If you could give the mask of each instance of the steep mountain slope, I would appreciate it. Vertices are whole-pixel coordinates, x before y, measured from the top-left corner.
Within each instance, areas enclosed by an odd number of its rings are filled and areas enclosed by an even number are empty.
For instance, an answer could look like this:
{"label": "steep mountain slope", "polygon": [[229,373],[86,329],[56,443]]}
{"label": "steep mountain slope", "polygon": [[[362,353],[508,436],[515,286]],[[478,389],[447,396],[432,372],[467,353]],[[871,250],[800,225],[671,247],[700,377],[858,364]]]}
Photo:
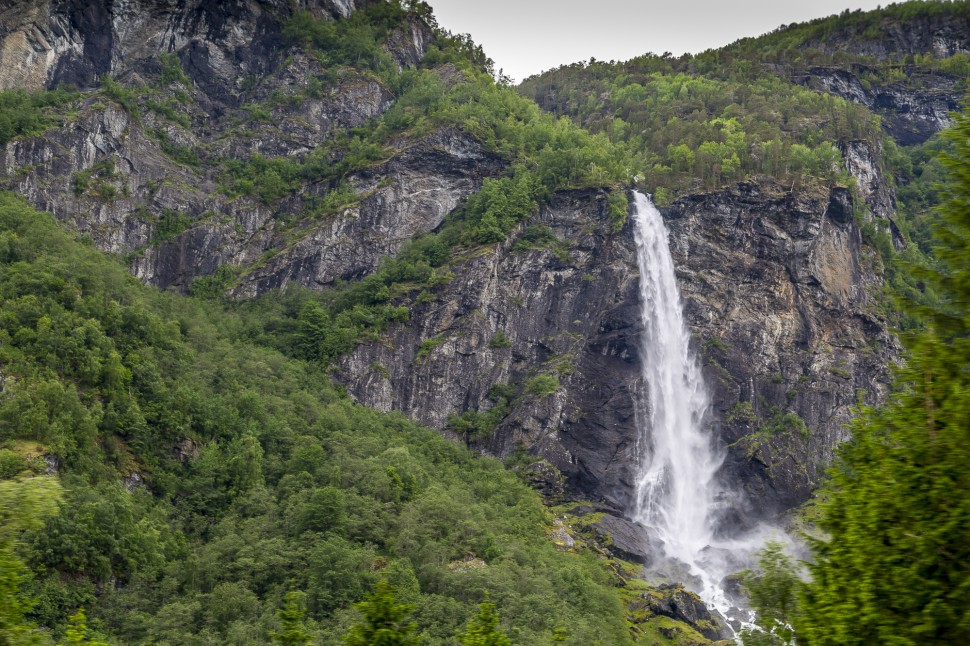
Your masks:
{"label": "steep mountain slope", "polygon": [[[558,188],[615,182],[624,156],[605,141],[547,117],[481,71],[486,61],[469,41],[433,32],[425,17],[382,2],[334,23],[317,7],[301,14],[271,3],[239,5],[220,22],[201,5],[188,14],[161,1],[136,8],[153,22],[131,42],[114,33],[111,63],[84,57],[101,46],[83,20],[98,18],[123,31],[132,18],[120,5],[23,4],[7,13],[9,44],[43,35],[48,87],[70,78],[80,87],[0,95],[6,185],[52,213],[102,251],[117,254],[142,281],[214,300],[225,292],[269,297],[222,311],[180,297],[164,298],[125,282],[117,265],[53,232],[49,221],[8,197],[3,197],[4,354],[0,362],[4,479],[49,469],[69,485],[68,506],[43,531],[20,538],[32,578],[23,591],[39,601],[28,617],[59,637],[70,615],[83,605],[97,634],[116,643],[266,643],[288,586],[303,592],[307,629],[319,643],[336,643],[356,616],[350,607],[377,578],[388,577],[414,607],[425,644],[450,641],[486,590],[500,606],[505,629],[520,643],[544,643],[555,629],[566,641],[624,643],[630,636],[616,588],[620,567],[558,525],[556,543],[544,535],[551,519],[513,475],[396,417],[377,416],[338,397],[319,367],[409,315],[405,305],[451,283],[450,254],[476,254],[514,229]],[[269,55],[258,70],[232,48],[251,44],[242,34],[263,34]],[[276,297],[275,288],[291,282],[318,288],[365,274],[371,278],[315,296],[303,291]],[[623,218],[625,200],[606,199],[597,211],[611,232]],[[235,68],[210,73],[192,58],[201,49]],[[661,625],[703,640],[670,608]],[[411,239],[438,227],[456,204],[485,185],[435,236]],[[655,635],[657,615],[640,610],[639,631]],[[127,47],[144,40],[166,49],[143,56]],[[158,34],[174,25],[189,30],[170,44]],[[512,165],[525,152],[540,161],[528,169]],[[505,507],[474,482],[504,497]],[[401,250],[399,263],[380,260]]]}
{"label": "steep mountain slope", "polygon": [[[333,143],[334,139],[382,114],[395,98],[379,76],[396,77],[397,67],[420,60],[433,37],[429,26],[399,10],[378,12],[345,27],[342,37],[365,39],[363,54],[349,46],[332,56],[336,61],[366,55],[368,61],[356,67],[333,67],[331,61],[301,54],[287,57],[282,25],[291,19],[291,5],[252,3],[224,13],[213,2],[187,8],[160,2],[125,8],[82,4],[58,8],[33,21],[32,34],[51,30],[47,87],[67,80],[83,89],[105,86],[99,99],[84,93],[72,106],[67,127],[7,149],[6,168],[16,179],[10,186],[91,236],[101,250],[133,256],[133,272],[149,284],[187,288],[194,276],[212,274],[221,264],[252,265],[264,254],[303,239],[357,237],[376,226],[389,240],[376,242],[368,255],[350,257],[338,247],[316,259],[315,275],[301,275],[298,282],[327,282],[372,271],[381,255],[395,250],[401,242],[435,227],[461,196],[476,190],[483,176],[495,171],[475,142],[458,136],[396,141],[389,147],[358,151],[368,163],[386,159],[389,165],[362,176],[344,177],[360,197],[343,201],[361,201],[365,215],[345,214],[334,224],[334,206],[317,204],[349,169],[338,165],[349,143]],[[281,178],[278,168],[250,170],[268,157],[288,159],[317,150],[310,186],[296,196],[293,177]],[[311,259],[298,245],[273,263],[277,287]],[[107,21],[110,47],[81,46],[95,31],[85,20]],[[242,173],[257,174],[259,179],[226,177],[221,162],[244,159]],[[322,16],[350,14],[354,7],[324,3],[314,8]],[[109,53],[105,60],[77,56],[76,50]],[[264,270],[244,292],[255,294],[266,277]],[[368,206],[374,203],[395,205],[367,216]],[[437,165],[420,151],[449,157]],[[297,213],[304,221],[284,233],[285,224],[292,225]],[[25,58],[46,61],[40,52]],[[421,194],[410,203],[401,195]],[[229,190],[219,190],[217,183],[231,183]],[[6,36],[13,43],[23,31]],[[21,22],[33,15],[25,7]],[[309,211],[319,222],[306,222]]]}
{"label": "steep mountain slope", "polygon": [[876,12],[844,12],[838,16],[781,28],[766,37],[738,41],[723,52],[725,58],[741,57],[756,61],[797,83],[859,103],[881,115],[884,129],[900,144],[909,145],[921,143],[950,123],[949,113],[958,110],[967,89],[966,79],[970,71],[970,9],[965,2],[896,3]]}

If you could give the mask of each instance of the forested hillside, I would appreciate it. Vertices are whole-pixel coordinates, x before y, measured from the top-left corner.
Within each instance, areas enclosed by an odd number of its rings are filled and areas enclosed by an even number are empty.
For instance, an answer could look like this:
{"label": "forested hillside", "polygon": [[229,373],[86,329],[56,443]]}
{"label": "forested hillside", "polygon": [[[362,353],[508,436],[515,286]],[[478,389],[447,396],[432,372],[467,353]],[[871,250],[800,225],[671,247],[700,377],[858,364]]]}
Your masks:
{"label": "forested hillside", "polygon": [[[571,643],[628,640],[618,594],[604,563],[590,553],[561,553],[545,535],[553,520],[534,494],[497,460],[481,458],[398,415],[382,415],[354,404],[332,386],[319,364],[292,359],[244,339],[248,321],[222,307],[153,290],[137,283],[120,264],[63,233],[52,219],[7,193],[0,204],[0,293],[2,300],[0,424],[5,438],[0,457],[4,481],[28,489],[54,471],[63,488],[64,505],[46,525],[3,539],[5,583],[25,575],[18,594],[26,601],[6,606],[0,625],[8,640],[20,622],[36,623],[60,641],[69,616],[84,607],[92,633],[112,643],[198,644],[267,642],[288,591],[298,591],[306,610],[306,631],[319,643],[337,643],[355,618],[351,607],[380,579],[395,585],[400,601],[412,604],[423,643],[450,643],[489,592],[516,643],[547,643],[558,627]],[[5,488],[4,513],[19,516],[17,489]]]}

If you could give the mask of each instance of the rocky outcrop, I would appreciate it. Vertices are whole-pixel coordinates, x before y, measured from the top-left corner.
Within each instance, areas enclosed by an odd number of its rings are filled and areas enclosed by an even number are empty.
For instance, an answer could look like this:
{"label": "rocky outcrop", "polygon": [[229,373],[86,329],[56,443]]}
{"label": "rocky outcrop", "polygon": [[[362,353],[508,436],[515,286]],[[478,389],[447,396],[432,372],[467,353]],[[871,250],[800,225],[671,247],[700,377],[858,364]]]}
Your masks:
{"label": "rocky outcrop", "polygon": [[[686,590],[680,585],[668,584],[642,593],[631,604],[635,617],[638,610],[649,616],[664,616],[689,625],[710,640],[731,640],[734,634],[717,611],[711,611],[697,595]],[[665,637],[670,638],[678,637],[676,630]]]}
{"label": "rocky outcrop", "polygon": [[[385,255],[394,255],[407,240],[436,228],[461,199],[477,190],[483,179],[503,167],[497,158],[484,152],[478,141],[456,130],[441,130],[415,141],[406,140],[386,163],[350,175],[346,181],[358,196],[351,206],[316,215],[307,207],[333,187],[316,184],[270,208],[252,199],[228,200],[218,195],[199,204],[212,214],[173,239],[145,249],[132,260],[132,272],[144,282],[162,287],[187,287],[195,276],[212,274],[220,265],[236,266],[241,272],[234,295],[249,297],[293,283],[317,289],[338,279],[351,279],[373,271]],[[304,214],[294,224],[288,214]]]}
{"label": "rocky outcrop", "polygon": [[843,162],[847,171],[856,181],[857,194],[863,201],[873,216],[892,221],[896,214],[896,202],[894,192],[881,171],[882,157],[882,147],[880,143],[866,140],[853,140],[842,143]]}
{"label": "rocky outcrop", "polygon": [[[260,244],[265,248],[283,250],[243,277],[234,293],[241,296],[251,296],[292,283],[313,288],[331,284],[338,279],[352,279],[373,271],[383,257],[396,255],[404,243],[417,236],[435,230],[463,198],[478,190],[483,178],[497,173],[504,165],[496,156],[486,153],[475,139],[457,130],[448,129],[436,132],[415,142],[411,142],[387,163],[351,175],[348,179],[360,198],[356,204],[332,214],[300,224],[296,233],[288,231]],[[163,262],[174,255],[161,249],[156,257]],[[228,263],[245,264],[244,252],[239,258],[229,258]],[[301,200],[313,195],[312,189],[302,195]]]}
{"label": "rocky outcrop", "polygon": [[266,74],[281,60],[281,23],[296,10],[308,10],[319,17],[347,17],[356,9],[371,3],[367,0],[304,0],[295,4],[284,0],[243,0],[236,2],[157,0],[15,0],[0,11],[0,88],[17,87],[35,89],[66,83],[83,89],[96,86],[101,76],[149,71],[156,66],[158,52],[177,52],[190,78],[218,105],[235,105],[248,77]]}
{"label": "rocky outcrop", "polygon": [[82,105],[71,122],[40,137],[15,140],[8,143],[3,158],[3,184],[26,196],[36,208],[49,211],[81,232],[89,235],[101,250],[114,253],[127,253],[147,245],[152,237],[154,217],[146,211],[159,213],[167,209],[178,209],[191,219],[209,208],[210,201],[196,174],[169,159],[124,110],[114,105],[97,104],[90,99]]}
{"label": "rocky outcrop", "polygon": [[405,24],[393,31],[385,44],[384,48],[398,63],[400,69],[417,66],[434,40],[434,34],[425,21],[416,16],[410,16]]}
{"label": "rocky outcrop", "polygon": [[789,75],[793,82],[861,104],[882,117],[882,124],[887,133],[903,146],[921,143],[950,124],[949,113],[960,109],[963,93],[961,79],[946,73],[929,71],[915,66],[908,66],[903,72],[908,80],[884,84],[862,81],[860,77],[868,71],[866,66],[814,66],[802,72]]}
{"label": "rocky outcrop", "polygon": [[604,552],[612,557],[643,565],[648,567],[655,566],[664,559],[660,541],[656,538],[652,529],[617,515],[613,512],[603,514],[589,526],[594,541]]}
{"label": "rocky outcrop", "polygon": [[934,11],[913,12],[903,21],[890,13],[882,16],[875,28],[863,21],[847,21],[826,32],[819,38],[812,38],[801,44],[801,48],[821,51],[827,54],[846,53],[870,57],[880,60],[892,60],[915,54],[932,54],[938,58],[944,58],[959,54],[970,54],[970,14],[962,7],[955,5],[951,7],[941,7]]}
{"label": "rocky outcrop", "polygon": [[[292,282],[316,287],[373,271],[382,256],[395,253],[404,241],[437,227],[445,215],[502,165],[473,138],[456,130],[437,131],[419,138],[398,137],[386,150],[386,161],[347,176],[341,188],[357,194],[348,207],[323,212],[315,205],[336,183],[315,181],[279,200],[265,201],[256,196],[230,197],[221,160],[248,160],[253,155],[298,160],[328,141],[385,113],[395,97],[373,74],[349,68],[329,69],[314,57],[283,47],[279,37],[282,22],[298,4],[246,1],[231,10],[206,2],[190,8],[161,1],[76,7],[71,3],[22,2],[0,14],[0,26],[10,35],[19,29],[54,30],[44,42],[67,42],[73,30],[91,39],[88,22],[107,12],[119,33],[110,32],[110,70],[136,89],[128,104],[98,93],[83,93],[60,126],[36,137],[10,140],[0,156],[0,186],[25,194],[36,208],[48,211],[89,237],[100,250],[129,257],[133,274],[150,285],[186,290],[196,277],[213,274],[220,266],[231,265],[240,277],[237,294],[251,296]],[[416,65],[433,39],[429,26],[417,16],[410,16],[388,38],[384,47],[403,66]],[[188,79],[165,84],[160,77],[159,52],[176,51]],[[213,78],[193,74],[193,50],[222,51]],[[313,2],[304,8],[324,17],[346,16],[363,2]],[[95,65],[94,59],[56,58],[58,69],[82,70]],[[253,116],[249,110],[231,107],[243,99],[269,113]],[[249,58],[265,49],[257,84]],[[234,77],[248,79],[245,90],[232,84]],[[230,56],[233,46],[246,51]]]}
{"label": "rocky outcrop", "polygon": [[887,227],[894,247],[898,252],[906,248],[907,243],[897,223],[897,205],[895,189],[891,181],[886,178],[883,172],[882,143],[878,141],[860,140],[850,140],[841,143],[843,163],[850,176],[855,180],[854,195],[844,197],[850,202],[845,206],[853,211],[853,217],[860,220],[875,221],[878,227]]}

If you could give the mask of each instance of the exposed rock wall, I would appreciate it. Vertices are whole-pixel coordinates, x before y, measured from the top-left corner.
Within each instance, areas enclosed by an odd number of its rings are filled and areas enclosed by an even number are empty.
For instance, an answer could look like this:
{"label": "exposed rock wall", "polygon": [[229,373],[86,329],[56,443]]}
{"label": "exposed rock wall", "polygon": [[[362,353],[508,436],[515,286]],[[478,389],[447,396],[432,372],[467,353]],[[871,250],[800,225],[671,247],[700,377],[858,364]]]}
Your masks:
{"label": "exposed rock wall", "polygon": [[941,72],[931,72],[912,66],[906,69],[907,81],[888,84],[863,84],[859,75],[865,72],[865,66],[816,66],[790,76],[793,82],[855,102],[865,106],[882,117],[884,130],[903,146],[921,143],[950,124],[949,112],[958,111],[964,96],[960,78]]}
{"label": "exposed rock wall", "polygon": [[821,468],[831,462],[835,446],[848,437],[845,425],[861,395],[868,404],[882,400],[888,391],[888,367],[895,355],[895,342],[882,321],[872,313],[872,302],[866,293],[875,293],[881,281],[878,263],[864,246],[852,215],[851,199],[846,189],[789,191],[770,182],[749,182],[714,193],[687,197],[664,210],[688,318],[704,360],[708,385],[713,389],[716,429],[726,448],[726,479],[743,482],[750,503],[777,512],[804,501],[821,476]]}
{"label": "exposed rock wall", "polygon": [[[246,159],[256,152],[268,157],[300,156],[386,112],[394,95],[373,75],[344,68],[335,74],[313,58],[280,46],[281,21],[301,6],[283,2],[207,3],[192,4],[158,1],[137,3],[21,2],[0,15],[0,35],[33,31],[77,54],[55,57],[42,86],[59,82],[54,69],[71,70],[82,88],[96,83],[101,72],[119,73],[135,85],[158,81],[158,52],[176,50],[191,80],[177,109],[184,126],[143,105],[137,117],[104,97],[87,97],[62,126],[37,137],[12,140],[0,153],[0,187],[13,189],[88,237],[103,251],[130,256],[132,273],[148,284],[185,290],[197,276],[209,275],[226,263],[245,273],[236,293],[249,296],[293,282],[314,287],[373,271],[382,256],[395,253],[404,241],[435,228],[460,199],[477,190],[483,178],[499,171],[503,165],[474,139],[456,130],[438,131],[417,139],[401,136],[388,149],[387,161],[345,178],[360,200],[347,209],[307,218],[311,202],[334,186],[315,182],[281,202],[266,203],[255,197],[227,198],[212,159]],[[403,67],[417,64],[434,37],[428,25],[414,15],[388,37],[384,47]],[[322,76],[336,80],[314,92],[297,94],[298,101],[270,101],[270,119],[246,120],[246,111],[230,108],[241,100],[261,101],[302,91]],[[87,39],[95,38],[89,21],[111,18],[107,63],[84,56]],[[343,17],[367,2],[326,0],[306,6],[316,15]],[[180,164],[164,151],[164,140],[200,155],[199,165]],[[163,217],[178,216],[181,230],[160,238]],[[194,52],[206,50],[205,61],[221,60],[218,66],[202,73]],[[244,92],[236,81],[259,76],[259,83]],[[10,77],[9,84],[30,86],[22,77]],[[34,55],[11,53],[26,65]],[[88,79],[82,71],[95,67],[99,73]],[[83,43],[68,48],[76,31]]]}
{"label": "exposed rock wall", "polygon": [[159,51],[178,51],[190,77],[217,103],[234,104],[247,75],[262,75],[280,61],[281,22],[295,10],[307,9],[319,17],[346,17],[357,8],[370,4],[370,0],[304,0],[294,3],[283,0],[242,0],[238,2],[214,2],[207,0],[15,0],[0,11],[0,88],[21,87],[31,89],[54,86],[62,82],[85,88],[94,87],[103,74],[119,75],[152,67]]}
{"label": "exposed rock wall", "polygon": [[[843,426],[860,396],[872,403],[887,393],[887,366],[895,355],[895,341],[871,312],[867,290],[879,286],[879,268],[866,252],[852,214],[851,197],[845,189],[786,190],[767,179],[682,199],[664,210],[688,317],[714,394],[713,425],[726,454],[724,478],[745,491],[748,500],[724,500],[731,518],[771,516],[805,500],[846,432]],[[638,276],[631,226],[612,234],[597,193],[572,193],[559,195],[535,220],[554,231],[561,247],[515,252],[513,241],[455,266],[456,278],[435,295],[435,300],[412,308],[412,325],[393,329],[382,341],[362,346],[344,360],[340,377],[360,402],[384,410],[399,410],[431,426],[447,429],[449,414],[494,406],[488,390],[495,384],[524,384],[538,372],[558,375],[560,388],[547,397],[520,396],[491,439],[476,445],[499,455],[510,455],[520,442],[561,469],[578,489],[623,510],[632,488],[637,454],[635,407],[644,384],[640,383]],[[511,342],[508,348],[494,342],[501,333]]]}
{"label": "exposed rock wall", "polygon": [[[434,230],[463,198],[478,190],[484,177],[497,173],[503,166],[499,159],[485,152],[477,141],[460,131],[447,129],[410,143],[387,163],[351,175],[348,179],[362,197],[357,204],[317,220],[301,223],[295,235],[291,232],[281,235],[296,241],[265,240],[273,236],[270,229],[261,237],[261,248],[285,248],[259,267],[247,273],[235,293],[241,296],[255,296],[270,289],[280,288],[291,282],[307,287],[319,288],[340,279],[351,279],[374,271],[383,256],[395,255],[404,243],[416,236]],[[172,254],[161,248],[158,253],[144,258],[146,262],[164,263]],[[245,265],[246,257],[228,259],[231,263]]]}
{"label": "exposed rock wall", "polygon": [[825,34],[823,38],[810,40],[801,46],[806,49],[815,49],[831,54],[843,52],[873,57],[882,60],[892,59],[913,54],[930,53],[941,59],[958,54],[970,54],[970,15],[965,10],[934,13],[929,12],[911,16],[904,21],[885,16],[874,35],[869,29],[859,34],[860,24],[850,24]]}

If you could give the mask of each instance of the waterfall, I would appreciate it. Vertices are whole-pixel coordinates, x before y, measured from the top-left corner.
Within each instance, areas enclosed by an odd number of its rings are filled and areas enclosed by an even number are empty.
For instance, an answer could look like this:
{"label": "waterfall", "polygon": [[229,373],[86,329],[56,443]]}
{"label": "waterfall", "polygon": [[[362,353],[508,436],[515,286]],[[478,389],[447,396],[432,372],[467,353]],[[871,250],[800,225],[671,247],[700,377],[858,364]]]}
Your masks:
{"label": "waterfall", "polygon": [[716,552],[713,519],[718,491],[716,475],[723,458],[715,449],[707,427],[709,398],[699,363],[690,346],[690,333],[685,323],[665,226],[659,212],[646,195],[634,191],[635,238],[639,265],[643,355],[642,376],[647,393],[638,418],[638,460],[633,519],[658,532],[666,558],[687,568],[695,581],[699,581],[696,591],[706,603],[724,611],[729,605],[719,584],[724,572],[711,561]]}

